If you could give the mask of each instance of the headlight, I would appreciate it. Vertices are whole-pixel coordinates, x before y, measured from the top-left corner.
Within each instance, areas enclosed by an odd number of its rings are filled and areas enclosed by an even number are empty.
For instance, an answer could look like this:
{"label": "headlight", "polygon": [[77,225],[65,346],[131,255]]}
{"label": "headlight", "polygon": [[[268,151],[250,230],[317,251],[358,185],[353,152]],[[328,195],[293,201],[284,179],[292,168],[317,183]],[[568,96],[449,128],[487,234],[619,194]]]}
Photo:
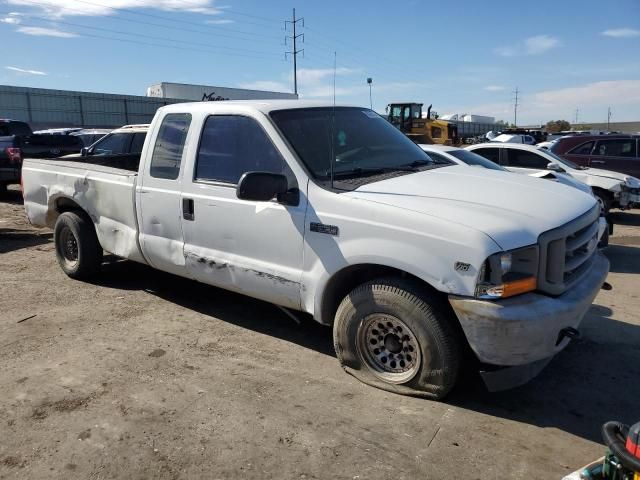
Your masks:
{"label": "headlight", "polygon": [[537,286],[538,259],[539,257],[538,246],[534,245],[506,252],[500,252],[489,257],[485,262],[479,273],[475,293],[477,298],[486,299],[494,299],[505,298],[535,290]]}

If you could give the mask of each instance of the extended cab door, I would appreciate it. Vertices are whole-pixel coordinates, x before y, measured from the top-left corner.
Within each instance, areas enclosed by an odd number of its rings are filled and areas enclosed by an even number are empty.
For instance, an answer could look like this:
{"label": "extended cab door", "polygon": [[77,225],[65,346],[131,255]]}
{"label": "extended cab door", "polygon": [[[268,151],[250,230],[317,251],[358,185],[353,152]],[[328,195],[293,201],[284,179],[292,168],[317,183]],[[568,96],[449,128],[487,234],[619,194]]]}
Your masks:
{"label": "extended cab door", "polygon": [[[301,185],[267,132],[275,130],[266,119],[240,115],[211,115],[202,119],[203,126],[197,150],[184,179],[182,201],[182,221],[185,238],[184,250],[188,269],[192,277],[202,282],[243,293],[288,307],[299,308],[306,202],[306,184]],[[242,175],[249,170],[285,174],[288,178],[290,190],[300,188],[299,199],[291,204],[284,204],[277,201],[259,202],[238,199],[236,193],[237,184]]]}
{"label": "extended cab door", "polygon": [[148,132],[154,144],[148,144],[144,154],[145,162],[138,179],[137,200],[141,245],[145,257],[156,269],[188,277],[183,250],[184,243],[181,220],[182,211],[180,194],[184,164],[185,146],[190,129],[191,115],[187,113],[167,113],[154,132]]}

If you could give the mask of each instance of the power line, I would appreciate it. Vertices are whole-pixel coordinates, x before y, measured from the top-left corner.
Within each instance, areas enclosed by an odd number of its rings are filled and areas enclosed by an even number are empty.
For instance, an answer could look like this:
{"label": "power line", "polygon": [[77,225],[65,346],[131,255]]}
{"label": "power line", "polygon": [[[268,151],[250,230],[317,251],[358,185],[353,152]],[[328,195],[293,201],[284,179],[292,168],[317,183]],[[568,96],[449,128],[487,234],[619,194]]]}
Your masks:
{"label": "power line", "polygon": [[[219,33],[213,30],[216,27],[205,27],[202,30],[202,25],[195,23],[193,24],[201,28],[197,30],[192,28],[188,29],[184,27],[173,26],[164,24],[146,21],[119,16],[116,20],[137,24],[153,26],[183,32],[188,32],[211,36],[223,37],[235,40],[256,42],[254,38],[245,38],[223,33]],[[50,7],[51,5],[30,0],[29,5],[36,5],[44,7]],[[67,11],[82,13],[87,13],[83,10],[66,8]],[[267,38],[280,39],[280,37],[273,35],[266,35]],[[26,16],[34,16],[30,14],[23,14]],[[114,7],[104,7],[112,9]]]}
{"label": "power line", "polygon": [[304,43],[304,34],[297,34],[296,29],[298,22],[302,22],[302,26],[304,27],[304,17],[296,19],[296,12],[294,7],[293,10],[292,21],[285,21],[285,31],[288,24],[291,24],[293,32],[291,37],[285,37],[285,45],[287,38],[291,38],[293,42],[293,51],[285,53],[285,59],[287,54],[291,54],[293,57],[294,88],[294,94],[297,95],[298,94],[297,81],[297,55],[304,52],[304,49],[300,50],[297,49],[297,40],[300,36]]}
{"label": "power line", "polygon": [[[183,47],[176,45],[171,45],[138,41],[138,40],[119,38],[111,36],[107,36],[85,33],[74,34],[75,35],[82,37],[101,39],[112,41],[124,42],[134,44],[155,47],[168,48],[186,51],[202,52],[204,53],[240,57],[250,58],[264,60],[267,58],[263,56],[226,52],[222,52],[208,49],[200,49],[187,47]],[[27,27],[34,25],[21,24]],[[276,60],[275,59],[267,59],[270,61]]]}
{"label": "power line", "polygon": [[168,41],[190,45],[200,46],[209,48],[231,50],[267,55],[280,56],[277,54],[272,52],[248,49],[237,47],[232,47],[194,42],[169,38],[155,36],[105,28],[80,24],[58,20],[54,22],[49,19],[42,17],[31,15],[30,18],[36,19],[55,24],[61,24],[75,27],[84,28],[118,34],[163,41]]}
{"label": "power line", "polygon": [[515,90],[513,93],[515,94],[514,105],[514,126],[517,127],[517,112],[518,108],[520,105],[518,101],[518,97],[520,92],[517,86]]}

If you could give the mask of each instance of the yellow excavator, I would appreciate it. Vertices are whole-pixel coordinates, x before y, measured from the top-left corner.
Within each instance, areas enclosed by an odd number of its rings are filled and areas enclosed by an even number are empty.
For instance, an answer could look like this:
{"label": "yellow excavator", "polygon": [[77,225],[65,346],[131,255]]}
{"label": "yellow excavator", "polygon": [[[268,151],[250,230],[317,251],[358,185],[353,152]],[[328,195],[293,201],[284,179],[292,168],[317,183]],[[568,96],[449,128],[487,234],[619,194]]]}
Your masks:
{"label": "yellow excavator", "polygon": [[431,111],[432,105],[429,106],[424,117],[422,110],[423,104],[419,103],[392,103],[387,106],[388,120],[411,139],[416,143],[429,144],[456,145],[459,143],[458,130],[455,124],[442,120],[438,120],[436,113]]}

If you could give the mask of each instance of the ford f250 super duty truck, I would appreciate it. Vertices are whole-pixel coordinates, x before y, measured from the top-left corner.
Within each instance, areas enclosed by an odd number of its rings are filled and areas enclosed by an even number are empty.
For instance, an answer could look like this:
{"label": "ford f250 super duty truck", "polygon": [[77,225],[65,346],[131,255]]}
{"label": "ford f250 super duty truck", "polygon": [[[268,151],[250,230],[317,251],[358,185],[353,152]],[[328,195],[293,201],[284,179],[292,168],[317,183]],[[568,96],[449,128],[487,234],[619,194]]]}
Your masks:
{"label": "ford f250 super duty truck", "polygon": [[148,132],[137,172],[74,162],[25,159],[23,171],[25,208],[32,224],[54,227],[55,251],[62,269],[72,278],[82,279],[98,273],[104,251],[168,272],[311,314],[319,322],[333,326],[335,352],[344,369],[364,382],[391,391],[440,399],[453,387],[469,351],[473,353],[491,391],[517,385],[537,374],[572,338],[608,274],[608,261],[596,248],[600,208],[593,197],[570,187],[504,172],[435,164],[427,154],[369,108],[324,106],[301,101],[227,102],[170,105],[159,109]]}

